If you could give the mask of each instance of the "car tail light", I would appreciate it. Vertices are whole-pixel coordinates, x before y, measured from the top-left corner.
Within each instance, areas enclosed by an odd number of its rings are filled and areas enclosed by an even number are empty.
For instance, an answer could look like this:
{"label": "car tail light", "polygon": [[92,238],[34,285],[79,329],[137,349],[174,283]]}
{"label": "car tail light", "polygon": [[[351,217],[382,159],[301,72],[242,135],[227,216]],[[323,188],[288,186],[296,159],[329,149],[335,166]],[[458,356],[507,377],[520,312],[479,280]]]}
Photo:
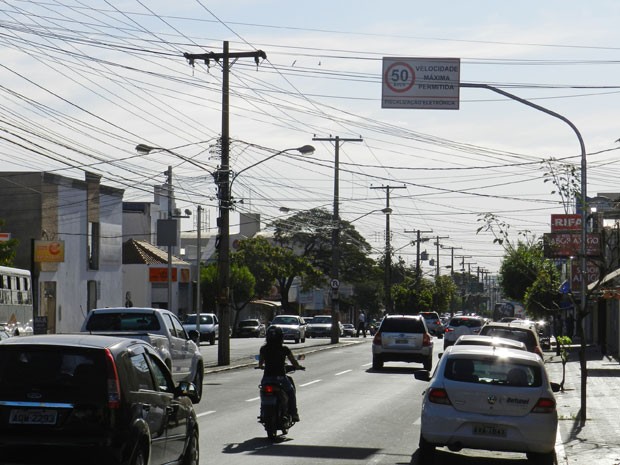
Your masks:
{"label": "car tail light", "polygon": [[532,410],[532,413],[552,413],[555,411],[556,405],[555,401],[550,398],[540,398]]}
{"label": "car tail light", "polygon": [[430,402],[438,404],[451,405],[448,395],[445,389],[441,388],[434,388],[430,389],[428,398]]}
{"label": "car tail light", "polygon": [[540,357],[544,359],[544,356],[542,351],[540,347],[538,346],[536,346],[534,350],[534,352],[540,356]]}
{"label": "car tail light", "polygon": [[376,333],[373,339],[373,344],[377,345],[381,345],[382,343],[381,333],[377,332],[379,333]]}
{"label": "car tail light", "polygon": [[449,327],[445,329],[445,333],[453,332],[454,330],[454,328],[451,328]]}
{"label": "car tail light", "polygon": [[430,337],[429,333],[424,333],[423,338],[423,346],[429,346],[432,344],[431,335]]}
{"label": "car tail light", "polygon": [[119,409],[121,397],[120,384],[116,364],[113,355],[107,348],[105,352],[107,375],[108,407],[112,409]]}

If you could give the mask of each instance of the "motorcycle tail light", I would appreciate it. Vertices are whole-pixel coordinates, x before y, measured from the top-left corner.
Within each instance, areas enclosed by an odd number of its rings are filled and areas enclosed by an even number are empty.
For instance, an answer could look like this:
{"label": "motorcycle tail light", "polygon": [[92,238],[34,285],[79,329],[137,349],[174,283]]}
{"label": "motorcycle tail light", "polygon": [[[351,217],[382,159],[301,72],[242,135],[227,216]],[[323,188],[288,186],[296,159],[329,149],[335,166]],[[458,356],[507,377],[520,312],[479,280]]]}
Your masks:
{"label": "motorcycle tail light", "polygon": [[261,388],[261,392],[264,394],[268,395],[272,395],[276,393],[277,389],[277,387],[273,385],[268,385],[263,385]]}

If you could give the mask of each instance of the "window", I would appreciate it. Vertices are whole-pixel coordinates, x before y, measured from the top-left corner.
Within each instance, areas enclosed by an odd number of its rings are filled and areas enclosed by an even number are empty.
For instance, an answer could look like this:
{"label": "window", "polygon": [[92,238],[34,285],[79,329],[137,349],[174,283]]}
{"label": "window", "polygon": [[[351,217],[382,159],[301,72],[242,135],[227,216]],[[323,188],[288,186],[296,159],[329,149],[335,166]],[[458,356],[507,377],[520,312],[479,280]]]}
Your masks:
{"label": "window", "polygon": [[478,359],[460,358],[452,357],[446,364],[444,375],[447,379],[456,381],[476,383],[524,387],[540,387],[542,383],[542,376],[540,367],[537,365],[530,365],[519,362],[506,359],[496,359],[492,358]]}
{"label": "window", "polygon": [[89,269],[95,270],[99,269],[99,262],[100,240],[100,224],[97,222],[89,222],[88,225],[87,239],[88,245],[88,265]]}
{"label": "window", "polygon": [[174,391],[174,386],[170,382],[169,378],[165,374],[165,369],[162,365],[161,361],[154,356],[151,355],[149,356],[154,377],[157,385],[160,391],[171,393]]}
{"label": "window", "polygon": [[137,388],[140,390],[155,390],[153,381],[147,360],[144,353],[140,353],[138,354],[134,354],[130,356],[131,363],[133,367],[133,371],[135,376]]}

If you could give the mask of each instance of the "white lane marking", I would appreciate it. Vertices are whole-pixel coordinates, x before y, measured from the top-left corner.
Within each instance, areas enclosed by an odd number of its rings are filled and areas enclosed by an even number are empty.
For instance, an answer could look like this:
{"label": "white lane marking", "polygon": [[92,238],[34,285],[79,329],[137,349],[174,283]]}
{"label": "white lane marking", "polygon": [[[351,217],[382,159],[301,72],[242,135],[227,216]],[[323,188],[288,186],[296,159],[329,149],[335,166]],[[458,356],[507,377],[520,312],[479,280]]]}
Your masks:
{"label": "white lane marking", "polygon": [[208,412],[204,412],[196,415],[198,417],[200,417],[208,415],[215,413],[217,412],[215,411],[206,411]]}
{"label": "white lane marking", "polygon": [[339,376],[343,374],[345,374],[353,371],[350,369],[348,370],[346,370],[335,374],[335,376]]}
{"label": "white lane marking", "polygon": [[323,380],[320,379],[316,380],[303,384],[300,385],[300,387],[305,387],[313,384],[318,383],[322,381]]}
{"label": "white lane marking", "polygon": [[364,367],[367,367],[372,365],[372,362],[371,362],[369,363],[367,363],[360,366]]}
{"label": "white lane marking", "polygon": [[558,425],[556,437],[556,442],[555,446],[556,458],[558,465],[568,464],[568,458],[566,455],[565,449],[563,445],[560,430],[559,423]]}
{"label": "white lane marking", "polygon": [[260,399],[260,397],[254,397],[256,398],[247,399],[246,402],[252,402]]}
{"label": "white lane marking", "polygon": [[421,417],[418,417],[413,423],[413,425],[420,425],[421,423]]}

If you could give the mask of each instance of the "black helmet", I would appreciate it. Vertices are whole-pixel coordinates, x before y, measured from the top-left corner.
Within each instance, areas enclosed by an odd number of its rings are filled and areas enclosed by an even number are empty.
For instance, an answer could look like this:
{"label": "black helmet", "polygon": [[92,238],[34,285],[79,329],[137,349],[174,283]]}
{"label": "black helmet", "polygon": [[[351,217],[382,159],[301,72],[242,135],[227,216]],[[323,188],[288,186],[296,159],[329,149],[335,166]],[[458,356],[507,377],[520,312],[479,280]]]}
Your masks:
{"label": "black helmet", "polygon": [[271,344],[278,343],[282,343],[284,338],[283,336],[283,332],[281,328],[277,326],[271,326],[267,329],[266,336],[266,341]]}

